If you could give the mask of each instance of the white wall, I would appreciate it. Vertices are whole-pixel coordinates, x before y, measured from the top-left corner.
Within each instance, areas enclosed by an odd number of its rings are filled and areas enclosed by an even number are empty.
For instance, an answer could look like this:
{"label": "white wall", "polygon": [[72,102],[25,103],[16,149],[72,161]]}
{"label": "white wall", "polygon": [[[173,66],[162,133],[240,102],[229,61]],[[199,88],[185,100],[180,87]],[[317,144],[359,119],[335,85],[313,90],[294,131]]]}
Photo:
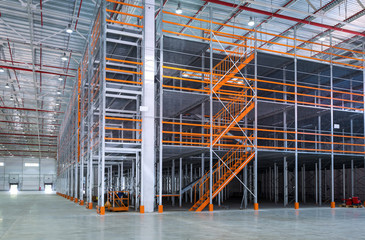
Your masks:
{"label": "white wall", "polygon": [[[40,167],[25,167],[25,163],[39,163],[39,159],[35,158],[27,158],[9,157],[4,158],[0,158],[0,162],[4,162],[4,166],[0,166],[0,190],[9,190],[9,182],[19,182],[19,190],[39,190],[40,185],[43,191],[44,188],[44,183],[53,183],[56,178],[56,163],[55,159],[47,158],[42,158],[40,162]],[[39,175],[39,169],[42,172]]]}

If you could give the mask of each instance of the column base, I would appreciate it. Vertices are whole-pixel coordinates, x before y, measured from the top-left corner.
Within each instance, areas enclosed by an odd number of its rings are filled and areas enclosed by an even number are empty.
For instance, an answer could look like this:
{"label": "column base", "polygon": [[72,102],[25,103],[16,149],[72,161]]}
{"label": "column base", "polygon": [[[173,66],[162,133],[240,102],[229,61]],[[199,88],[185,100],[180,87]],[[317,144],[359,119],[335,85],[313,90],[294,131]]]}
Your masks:
{"label": "column base", "polygon": [[294,208],[297,209],[299,209],[299,202],[295,202],[294,204]]}
{"label": "column base", "polygon": [[72,197],[70,197],[70,201],[73,201],[74,198]]}
{"label": "column base", "polygon": [[331,202],[331,208],[335,208],[335,202]]}
{"label": "column base", "polygon": [[93,205],[92,202],[90,203],[86,203],[86,208],[89,209],[93,209]]}
{"label": "column base", "polygon": [[97,213],[101,215],[105,215],[105,207],[103,206],[97,206]]}
{"label": "column base", "polygon": [[76,203],[78,203],[78,198],[75,198],[74,201]]}
{"label": "column base", "polygon": [[143,214],[144,214],[145,211],[144,206],[140,206],[140,213]]}
{"label": "column base", "polygon": [[163,205],[158,205],[158,213],[163,213]]}
{"label": "column base", "polygon": [[213,204],[209,204],[209,211],[212,212],[213,210]]}
{"label": "column base", "polygon": [[84,200],[80,200],[80,203],[79,203],[82,207],[84,204]]}
{"label": "column base", "polygon": [[259,204],[258,203],[254,203],[254,210],[257,210],[255,211],[259,210]]}

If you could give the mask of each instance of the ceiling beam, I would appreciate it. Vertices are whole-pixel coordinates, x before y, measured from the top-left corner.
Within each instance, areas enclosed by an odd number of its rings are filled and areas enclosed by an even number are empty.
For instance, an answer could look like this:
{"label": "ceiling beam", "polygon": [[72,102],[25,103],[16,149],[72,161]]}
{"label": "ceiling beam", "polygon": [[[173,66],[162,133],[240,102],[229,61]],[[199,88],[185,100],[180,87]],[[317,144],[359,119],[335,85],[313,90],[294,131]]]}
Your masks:
{"label": "ceiling beam", "polygon": [[300,23],[314,26],[333,30],[361,36],[365,37],[365,33],[355,31],[332,26],[320,23],[313,22],[302,19],[297,18],[280,14],[276,14],[271,12],[253,8],[244,6],[239,6],[239,5],[223,1],[217,0],[202,0],[209,2],[229,7],[236,8],[238,7],[239,9],[264,15],[272,16],[278,18],[280,18],[286,20]]}

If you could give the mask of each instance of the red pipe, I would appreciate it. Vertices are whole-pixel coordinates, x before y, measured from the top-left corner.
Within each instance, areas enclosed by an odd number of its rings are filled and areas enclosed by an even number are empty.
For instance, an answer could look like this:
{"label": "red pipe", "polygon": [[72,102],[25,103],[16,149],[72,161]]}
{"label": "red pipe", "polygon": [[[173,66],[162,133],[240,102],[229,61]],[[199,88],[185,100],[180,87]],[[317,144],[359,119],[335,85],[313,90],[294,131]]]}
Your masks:
{"label": "red pipe", "polygon": [[[156,12],[155,17],[156,18],[160,12],[161,8]],[[165,0],[163,3],[162,9],[164,7],[168,0]]]}
{"label": "red pipe", "polygon": [[20,152],[42,152],[53,153],[57,153],[54,151],[39,151],[25,150],[11,149],[7,150],[0,150],[0,152],[13,152],[11,151]]}
{"label": "red pipe", "polygon": [[[26,134],[9,133],[8,133],[0,133],[0,135],[4,135],[13,136],[11,135],[18,136],[27,136],[38,137],[38,135]],[[57,136],[55,135],[39,135],[39,137],[46,137],[53,138],[57,138]]]}
{"label": "red pipe", "polygon": [[[264,23],[268,21],[274,17],[270,16],[268,17],[259,23],[256,27],[256,28],[260,26]],[[282,6],[285,7],[292,3],[293,2],[297,0],[290,0],[285,4]],[[281,10],[279,9],[274,12],[275,14],[280,12]],[[235,41],[235,43],[239,43],[237,42],[242,41],[238,39],[238,40]],[[225,49],[230,49],[231,46],[229,46]],[[244,35],[245,36],[246,36],[250,33],[249,32]]]}
{"label": "red pipe", "polygon": [[0,95],[0,99],[3,105],[5,106],[5,104],[1,96]]}
{"label": "red pipe", "polygon": [[[113,11],[116,11],[116,8],[118,4],[114,4],[113,9]],[[109,19],[113,19],[111,18],[115,15],[113,14],[115,13],[111,12]]]}
{"label": "red pipe", "polygon": [[82,0],[80,2],[80,3],[77,16],[77,20],[76,21],[74,30],[76,31],[77,26],[78,22],[78,19],[79,17],[82,4]]}
{"label": "red pipe", "polygon": [[5,107],[0,107],[0,109],[8,109],[17,110],[32,111],[46,112],[49,113],[58,113],[62,114],[64,112],[62,112],[47,110],[38,109],[37,111],[37,109],[25,108],[9,107],[7,107],[3,106]]}
{"label": "red pipe", "polygon": [[[36,73],[40,73],[54,75],[69,77],[74,77],[76,76],[61,73],[57,73],[45,71],[35,70]],[[12,69],[15,70],[24,71],[33,72],[33,70],[32,69],[22,68],[18,67],[10,66],[1,65],[0,68]]]}
{"label": "red pipe", "polygon": [[41,25],[43,28],[43,20],[42,7],[42,0],[40,0],[40,4],[41,16]]}
{"label": "red pipe", "polygon": [[[198,15],[204,8],[208,3],[209,2],[205,2],[194,15],[193,18],[196,18]],[[186,24],[186,25],[190,25],[190,24],[193,20],[194,19],[190,19]],[[180,32],[181,33],[186,29],[185,25]]]}
{"label": "red pipe", "polygon": [[[329,8],[331,4],[332,4],[337,0],[333,0],[324,5],[320,8],[315,11],[314,10],[314,14],[325,11],[325,12],[329,10],[330,9],[326,9]],[[286,33],[295,27],[299,26],[299,23],[298,23],[293,26],[292,26],[279,34],[280,35],[282,35]],[[308,16],[303,19],[305,20],[310,21],[314,18],[310,16]],[[270,39],[269,42],[273,42],[274,40],[278,38],[279,37],[274,37]],[[268,43],[264,43],[259,47],[261,48],[267,44]]]}
{"label": "red pipe", "polygon": [[34,156],[32,154],[26,155],[12,155],[8,154],[6,155],[2,154],[4,155],[0,155],[0,157],[10,157],[8,156],[13,157],[25,157]]}
{"label": "red pipe", "polygon": [[344,29],[324,24],[309,21],[297,18],[274,13],[266,11],[248,7],[243,6],[239,6],[239,5],[226,2],[218,0],[202,0],[204,1],[213,3],[229,7],[235,8],[239,8],[246,11],[254,12],[259,14],[271,16],[284,19],[287,20],[297,22],[314,26],[322,28],[325,28],[337,31],[339,31],[360,36],[365,37],[365,33],[363,33],[346,29]]}
{"label": "red pipe", "polygon": [[40,144],[42,145],[37,144],[33,144],[19,143],[0,143],[2,145],[17,145],[32,146],[37,146],[52,147],[57,147],[57,145],[46,145],[46,144],[44,145]]}
{"label": "red pipe", "polygon": [[[40,69],[42,69],[42,44],[40,44]],[[42,92],[42,75],[40,72],[40,92]],[[43,101],[42,102],[43,104]]]}
{"label": "red pipe", "polygon": [[[364,9],[360,11],[351,16],[344,20],[344,22],[346,22],[350,20],[351,19],[352,19],[358,15],[360,15],[364,13],[365,9]],[[352,37],[348,39],[343,40],[334,46],[338,46],[352,38],[354,38]],[[323,32],[319,34],[318,34],[309,40],[309,41],[312,40],[322,34],[328,31],[328,30]],[[324,50],[321,52],[325,52],[329,50],[331,48],[328,48]],[[314,57],[320,54],[321,53],[317,53],[313,55],[311,56]],[[304,45],[305,44],[303,43],[298,46],[300,47]],[[351,53],[350,51],[350,55],[353,55],[352,51]],[[335,25],[336,26],[340,25],[340,23]]]}
{"label": "red pipe", "polygon": [[[54,66],[50,65],[46,65],[42,64],[42,67],[53,68],[57,69],[66,70],[66,68],[62,67]],[[13,61],[13,62],[19,64],[23,64],[32,66],[33,64],[31,63],[27,63],[23,62]],[[9,62],[11,63],[12,61],[3,59],[0,59],[0,61],[5,62]],[[75,71],[78,69],[69,68],[69,70]],[[34,64],[36,66],[40,66],[40,64]]]}
{"label": "red pipe", "polygon": [[[71,59],[72,53],[71,51],[69,55],[68,63],[66,71],[66,75],[68,72],[68,71]],[[67,76],[66,76],[64,81],[63,92],[62,92],[63,94],[65,89],[67,78]]]}
{"label": "red pipe", "polygon": [[[13,67],[14,65],[14,64],[12,55],[10,43],[8,37],[7,39],[8,45],[10,57]],[[15,70],[13,70],[14,72],[15,77],[17,81],[19,89],[20,89],[20,86],[18,78],[16,73]]]}
{"label": "red pipe", "polygon": [[4,121],[0,120],[0,122],[9,123],[24,124],[31,124],[38,125],[36,124],[40,125],[55,126],[60,126],[60,124],[41,124],[29,122],[24,122],[8,121]]}

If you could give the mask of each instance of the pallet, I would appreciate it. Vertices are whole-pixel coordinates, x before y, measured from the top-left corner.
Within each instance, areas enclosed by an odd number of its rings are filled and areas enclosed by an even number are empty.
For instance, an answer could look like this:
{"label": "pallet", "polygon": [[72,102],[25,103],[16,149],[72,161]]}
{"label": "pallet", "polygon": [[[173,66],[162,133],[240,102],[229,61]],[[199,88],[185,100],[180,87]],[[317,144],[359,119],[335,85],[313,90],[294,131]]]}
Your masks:
{"label": "pallet", "polygon": [[113,212],[124,211],[128,211],[129,209],[129,207],[110,207],[107,209]]}
{"label": "pallet", "polygon": [[352,208],[361,208],[364,206],[362,205],[352,205],[340,204],[339,207]]}

